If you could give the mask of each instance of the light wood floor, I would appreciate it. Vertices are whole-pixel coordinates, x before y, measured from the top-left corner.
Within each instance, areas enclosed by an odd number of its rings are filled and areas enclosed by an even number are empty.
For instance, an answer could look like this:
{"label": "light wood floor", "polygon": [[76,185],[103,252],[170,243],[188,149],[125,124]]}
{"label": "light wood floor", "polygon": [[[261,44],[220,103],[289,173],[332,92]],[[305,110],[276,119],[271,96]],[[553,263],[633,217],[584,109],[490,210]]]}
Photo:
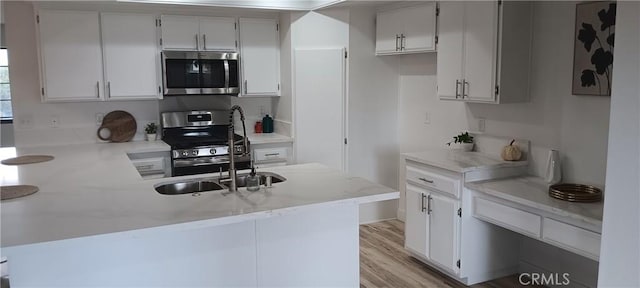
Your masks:
{"label": "light wood floor", "polygon": [[[431,268],[408,254],[404,248],[404,223],[396,219],[360,226],[360,286],[369,288],[376,287],[467,287],[460,283]],[[503,278],[475,285],[474,288],[501,288],[522,287],[518,282],[517,275]]]}

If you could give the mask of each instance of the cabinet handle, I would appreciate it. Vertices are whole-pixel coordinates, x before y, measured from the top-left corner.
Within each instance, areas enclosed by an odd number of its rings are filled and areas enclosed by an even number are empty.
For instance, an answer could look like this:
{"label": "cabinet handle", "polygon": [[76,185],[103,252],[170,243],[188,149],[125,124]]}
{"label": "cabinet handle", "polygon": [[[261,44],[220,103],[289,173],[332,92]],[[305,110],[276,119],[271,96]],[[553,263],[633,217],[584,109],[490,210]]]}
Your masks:
{"label": "cabinet handle", "polygon": [[421,212],[425,212],[426,211],[425,200],[426,196],[423,194],[421,194],[422,198],[421,196]]}
{"label": "cabinet handle", "polygon": [[97,93],[97,98],[100,98],[100,83],[98,80],[96,85]]}
{"label": "cabinet handle", "polygon": [[108,81],[107,84],[107,94],[108,98],[111,98],[111,92],[110,81]]}
{"label": "cabinet handle", "polygon": [[244,80],[244,86],[245,94],[249,93],[248,92],[248,81],[246,80]]}
{"label": "cabinet handle", "polygon": [[405,50],[405,42],[406,38],[404,34],[401,34],[401,40],[400,42],[401,46],[400,48],[401,50]]}
{"label": "cabinet handle", "polygon": [[466,96],[468,99],[468,91],[467,87],[469,87],[469,82],[466,81],[466,79],[463,79],[462,84],[462,98],[464,99]]}
{"label": "cabinet handle", "polygon": [[206,45],[206,34],[204,34],[202,35],[203,39],[203,50],[207,50]]}
{"label": "cabinet handle", "polygon": [[200,45],[199,44],[199,38],[197,34],[195,35],[196,49],[197,50],[199,50]]}
{"label": "cabinet handle", "polygon": [[265,156],[278,156],[281,154],[277,153],[267,153],[269,154],[265,154]]}
{"label": "cabinet handle", "polygon": [[399,44],[398,42],[400,38],[400,37],[397,33],[396,36],[396,44],[395,42],[396,46],[396,50],[397,52],[400,48],[399,49]]}
{"label": "cabinet handle", "polygon": [[421,180],[427,183],[431,184],[435,183],[433,182],[435,181],[424,178],[420,177],[419,180]]}
{"label": "cabinet handle", "polygon": [[430,215],[432,211],[431,206],[431,202],[432,198],[430,194],[427,198],[427,214]]}
{"label": "cabinet handle", "polygon": [[459,91],[459,87],[461,83],[458,78],[457,80],[456,78],[456,82],[455,95],[456,99],[460,96]]}

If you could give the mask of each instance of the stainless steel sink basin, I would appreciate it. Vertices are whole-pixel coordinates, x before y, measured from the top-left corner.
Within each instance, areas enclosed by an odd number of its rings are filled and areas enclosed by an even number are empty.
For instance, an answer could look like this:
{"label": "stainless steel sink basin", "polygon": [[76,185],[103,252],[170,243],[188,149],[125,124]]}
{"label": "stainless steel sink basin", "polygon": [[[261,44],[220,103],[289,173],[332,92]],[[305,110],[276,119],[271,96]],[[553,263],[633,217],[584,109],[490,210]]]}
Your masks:
{"label": "stainless steel sink basin", "polygon": [[212,180],[193,180],[189,181],[162,184],[154,188],[159,193],[165,195],[172,195],[187,194],[203,192],[220,190],[224,190],[228,188],[221,185],[216,181]]}
{"label": "stainless steel sink basin", "polygon": [[[228,190],[228,188],[225,184],[229,178],[221,177],[214,177],[216,178],[196,179],[184,180],[171,183],[161,183],[154,187],[158,193],[165,195],[175,195],[188,194],[212,191],[224,190]],[[271,176],[272,180],[272,184],[283,182],[287,180],[282,176],[274,173],[266,172],[258,172],[257,174],[260,178],[260,184],[264,186],[267,176]],[[250,175],[248,173],[237,174],[237,187],[246,187],[246,176]]]}
{"label": "stainless steel sink basin", "polygon": [[[255,173],[260,177],[260,185],[264,185],[266,182],[266,178],[267,176],[271,176],[272,180],[272,184],[278,183],[286,181],[286,180],[287,179],[280,175],[274,173],[266,172],[259,172]],[[237,187],[246,187],[246,176],[250,175],[248,174],[250,173],[244,173],[242,174],[237,174],[237,178],[236,183]],[[224,177],[219,179],[224,186],[226,180],[227,181],[228,181],[229,177]]]}

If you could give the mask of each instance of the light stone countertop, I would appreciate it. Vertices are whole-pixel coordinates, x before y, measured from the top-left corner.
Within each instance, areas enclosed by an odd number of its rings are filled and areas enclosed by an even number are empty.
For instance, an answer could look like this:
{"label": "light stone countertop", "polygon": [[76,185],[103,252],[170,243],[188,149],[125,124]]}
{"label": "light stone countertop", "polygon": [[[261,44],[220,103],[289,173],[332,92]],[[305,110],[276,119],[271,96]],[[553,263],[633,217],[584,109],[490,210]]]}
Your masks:
{"label": "light stone countertop", "polygon": [[[292,137],[289,137],[284,135],[273,133],[251,133],[247,135],[249,139],[251,145],[269,144],[278,143],[291,143],[294,141]],[[243,133],[238,133],[241,135]]]}
{"label": "light stone countertop", "polygon": [[548,194],[548,185],[542,178],[530,176],[520,177],[469,183],[464,183],[468,189],[484,193],[492,196],[551,213],[562,217],[566,217],[598,227],[602,227],[603,202],[591,203],[573,203],[552,198]]}
{"label": "light stone countertop", "polygon": [[0,148],[0,159],[29,154],[47,154],[55,157],[53,161],[17,166],[0,165],[1,185],[28,184],[39,186],[40,191],[30,196],[1,202],[1,248],[104,234],[132,237],[137,233],[162,230],[177,231],[199,227],[213,226],[263,218],[309,208],[321,208],[348,203],[367,203],[399,198],[399,192],[358,177],[352,177],[341,172],[318,164],[309,164],[277,167],[261,170],[277,173],[288,179],[284,182],[277,183],[270,189],[252,193],[243,188],[236,194],[223,196],[221,191],[202,192],[197,198],[190,194],[178,195],[161,195],[154,190],[154,185],[175,180],[212,177],[218,174],[208,174],[149,180],[142,179],[128,158],[126,153],[169,151],[170,147],[161,141],[149,142],[111,143],[19,148]]}
{"label": "light stone countertop", "polygon": [[422,152],[410,153],[403,153],[402,156],[406,159],[437,167],[456,172],[463,173],[476,170],[502,168],[503,167],[522,167],[528,165],[528,161],[505,161],[496,156],[491,155],[478,152],[465,152],[457,150],[441,149],[431,149]]}

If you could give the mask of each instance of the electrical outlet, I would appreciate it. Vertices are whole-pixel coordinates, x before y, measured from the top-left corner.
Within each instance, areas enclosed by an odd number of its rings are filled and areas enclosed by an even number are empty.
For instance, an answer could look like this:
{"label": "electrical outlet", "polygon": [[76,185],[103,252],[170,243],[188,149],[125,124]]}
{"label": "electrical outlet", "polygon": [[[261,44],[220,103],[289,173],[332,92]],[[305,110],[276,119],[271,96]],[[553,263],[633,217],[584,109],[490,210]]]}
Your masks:
{"label": "electrical outlet", "polygon": [[97,113],[95,114],[96,120],[96,126],[100,126],[102,125],[103,117],[104,119],[104,114],[102,113]]}
{"label": "electrical outlet", "polygon": [[429,112],[425,112],[424,124],[431,124],[430,114]]}
{"label": "electrical outlet", "polygon": [[480,118],[478,120],[478,131],[481,132],[485,132],[486,125],[485,120],[486,119]]}
{"label": "electrical outlet", "polygon": [[50,127],[52,128],[56,128],[60,125],[59,124],[60,121],[58,116],[52,116],[50,120]]}

